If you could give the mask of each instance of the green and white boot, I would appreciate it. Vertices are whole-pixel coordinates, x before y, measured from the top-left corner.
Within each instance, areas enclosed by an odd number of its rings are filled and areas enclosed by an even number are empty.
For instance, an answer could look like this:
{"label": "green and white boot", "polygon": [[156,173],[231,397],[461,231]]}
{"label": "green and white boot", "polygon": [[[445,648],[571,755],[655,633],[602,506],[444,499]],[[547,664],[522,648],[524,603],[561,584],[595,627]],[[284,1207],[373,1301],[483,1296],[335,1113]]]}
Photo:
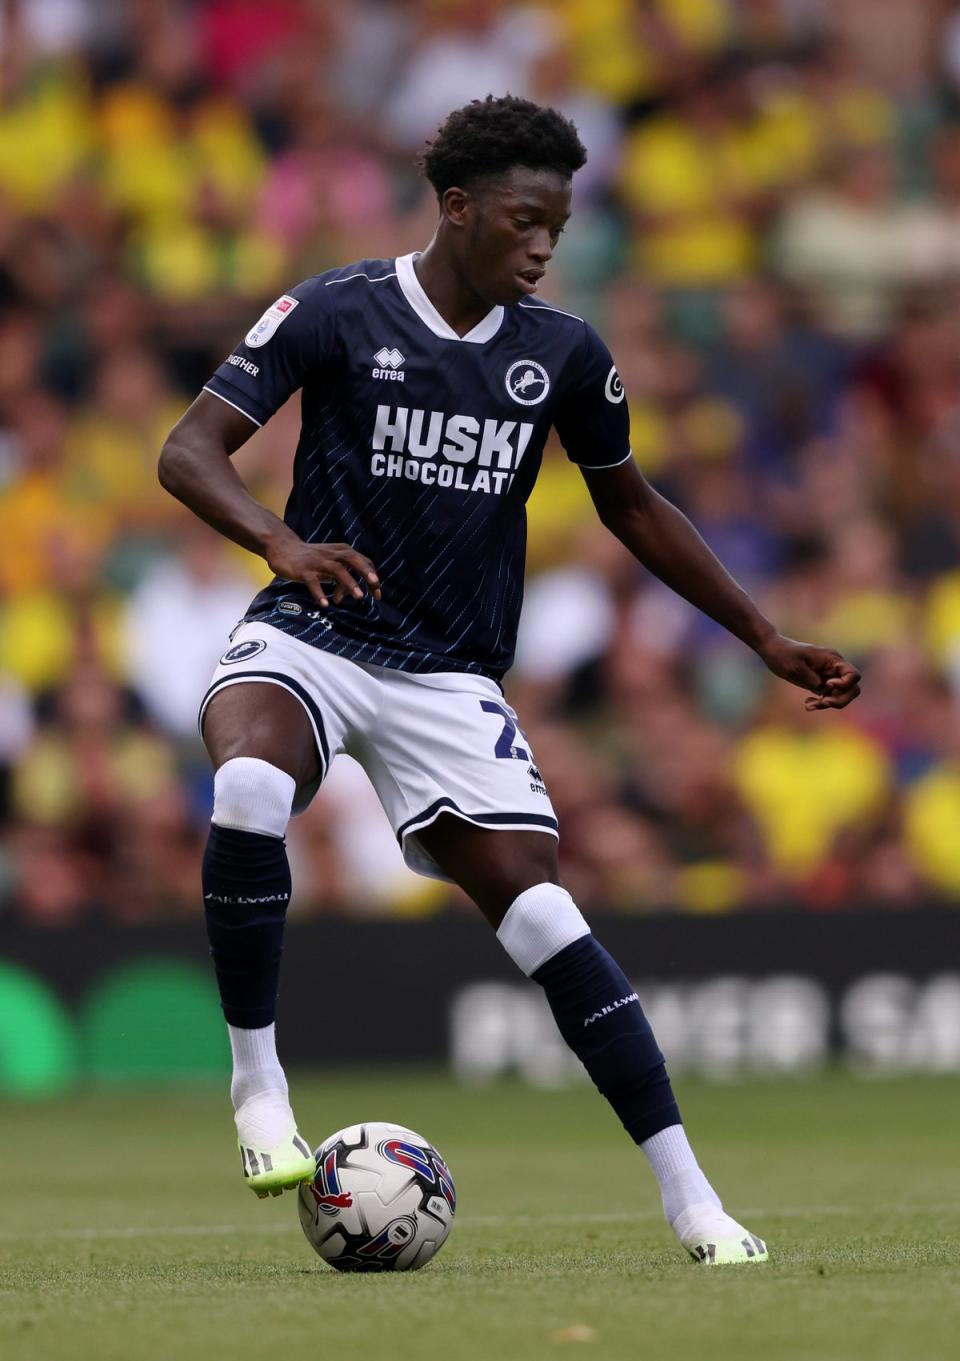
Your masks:
{"label": "green and white boot", "polygon": [[244,1176],[250,1188],[262,1199],[269,1195],[278,1196],[285,1190],[294,1188],[315,1176],[315,1162],[310,1147],[298,1132],[293,1114],[284,1096],[277,1092],[262,1092],[247,1099],[235,1113],[235,1118]]}
{"label": "green and white boot", "polygon": [[684,1210],[673,1223],[673,1229],[682,1244],[698,1264],[708,1265],[754,1264],[769,1261],[769,1255],[765,1242],[745,1228],[715,1205],[705,1203],[691,1206]]}

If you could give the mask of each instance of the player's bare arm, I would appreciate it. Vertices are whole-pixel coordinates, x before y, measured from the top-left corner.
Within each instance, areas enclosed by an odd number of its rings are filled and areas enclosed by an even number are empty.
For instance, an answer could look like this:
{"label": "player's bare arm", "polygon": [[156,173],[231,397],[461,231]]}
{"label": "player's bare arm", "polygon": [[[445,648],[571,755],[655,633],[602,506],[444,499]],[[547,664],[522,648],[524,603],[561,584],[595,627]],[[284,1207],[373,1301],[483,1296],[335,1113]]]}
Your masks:
{"label": "player's bare arm", "polygon": [[836,651],[792,640],[780,634],[714,555],[687,517],[650,485],[631,459],[614,468],[582,471],[601,522],[660,580],[753,649],[772,673],[812,693],[805,702],[806,709],[842,709],[859,695],[860,673]]}
{"label": "player's bare arm", "polygon": [[381,593],[376,567],[367,557],[344,543],[306,544],[287,524],[250,494],[231,461],[233,455],[258,428],[252,420],[210,392],[202,391],[168,436],[159,459],[158,476],[164,488],[217,531],[264,559],[279,578],[303,582],[322,607],[339,604],[347,597],[362,599],[365,586],[379,601]]}

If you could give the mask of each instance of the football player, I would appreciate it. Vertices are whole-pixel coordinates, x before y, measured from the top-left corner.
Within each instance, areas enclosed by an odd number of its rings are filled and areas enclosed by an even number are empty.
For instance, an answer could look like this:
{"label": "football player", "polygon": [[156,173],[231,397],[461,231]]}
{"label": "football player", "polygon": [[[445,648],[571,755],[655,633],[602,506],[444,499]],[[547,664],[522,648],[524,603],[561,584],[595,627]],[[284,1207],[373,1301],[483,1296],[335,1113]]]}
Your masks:
{"label": "football player", "polygon": [[[647,1159],[659,1183],[665,1215],[681,1244],[699,1261],[757,1263],[767,1258],[764,1242],[727,1214],[691,1149],[660,1052],[635,992],[560,881],[555,815],[528,741],[499,684],[513,657],[523,587],[526,505],[551,428],[582,474],[601,521],[647,569],[753,649],[772,672],[808,691],[808,709],[841,709],[858,695],[859,674],[837,652],[784,638],[724,569],[687,519],[647,483],[631,456],[624,387],[602,338],[583,320],[540,299],[541,284],[571,211],[571,180],[586,157],[574,126],[557,112],[515,97],[486,98],[451,114],[421,159],[438,199],[438,228],[425,250],[393,259],[362,260],[303,281],[266,309],[166,440],[159,464],[162,485],[214,528],[267,561],[274,574],[228,642],[201,706],[201,731],[216,772],[212,820],[202,874],[207,927],[234,1059],[232,1095],[245,1177],[257,1195],[275,1194],[314,1175],[310,1148],[298,1133],[275,1044],[274,1021],[285,914],[291,887],[284,837],[290,815],[306,807],[339,751],[355,756],[371,778],[410,867],[457,883],[472,898],[519,969],[541,986],[564,1037]],[[299,388],[303,423],[285,515],[281,520],[249,495],[230,457]]]}

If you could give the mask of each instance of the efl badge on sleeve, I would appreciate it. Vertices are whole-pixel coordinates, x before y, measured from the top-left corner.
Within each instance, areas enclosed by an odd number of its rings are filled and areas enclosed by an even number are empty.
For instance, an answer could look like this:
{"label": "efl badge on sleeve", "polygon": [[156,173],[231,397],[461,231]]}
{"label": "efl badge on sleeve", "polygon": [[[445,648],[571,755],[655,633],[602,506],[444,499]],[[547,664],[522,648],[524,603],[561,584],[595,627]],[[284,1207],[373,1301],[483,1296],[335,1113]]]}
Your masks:
{"label": "efl badge on sleeve", "polygon": [[264,345],[273,335],[279,326],[298,305],[299,300],[287,295],[283,295],[267,309],[258,322],[246,335],[245,342],[248,347],[257,348]]}

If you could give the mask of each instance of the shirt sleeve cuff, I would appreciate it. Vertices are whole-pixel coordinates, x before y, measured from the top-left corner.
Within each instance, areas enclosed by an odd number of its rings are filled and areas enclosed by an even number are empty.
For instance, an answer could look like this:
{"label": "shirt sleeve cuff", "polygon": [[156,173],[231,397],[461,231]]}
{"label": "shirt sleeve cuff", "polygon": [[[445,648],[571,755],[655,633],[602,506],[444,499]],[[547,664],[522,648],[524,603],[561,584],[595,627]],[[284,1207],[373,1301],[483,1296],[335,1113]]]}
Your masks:
{"label": "shirt sleeve cuff", "polygon": [[[237,392],[233,389],[229,389],[229,395],[220,390],[220,385],[227,386],[222,384],[222,380],[212,379],[211,383],[205,384],[203,390],[209,392],[242,414],[259,428],[263,426],[265,419],[260,419],[249,411],[243,403],[249,401],[244,394]],[[216,382],[219,386],[212,386]]]}
{"label": "shirt sleeve cuff", "polygon": [[569,461],[580,467],[592,471],[602,470],[620,466],[634,457],[632,449],[628,449],[627,453],[621,458],[610,463],[600,464],[585,463],[571,457]]}

